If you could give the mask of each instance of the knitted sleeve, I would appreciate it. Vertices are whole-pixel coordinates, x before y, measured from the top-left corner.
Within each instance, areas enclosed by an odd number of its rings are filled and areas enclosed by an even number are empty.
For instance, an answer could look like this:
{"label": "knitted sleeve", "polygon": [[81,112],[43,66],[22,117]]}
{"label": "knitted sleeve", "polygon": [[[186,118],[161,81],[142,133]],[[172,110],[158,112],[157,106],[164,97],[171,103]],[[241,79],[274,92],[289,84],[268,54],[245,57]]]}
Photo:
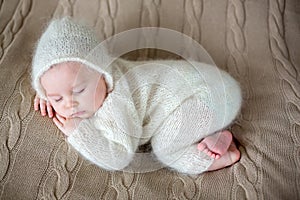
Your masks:
{"label": "knitted sleeve", "polygon": [[117,94],[113,94],[113,98],[107,97],[104,104],[95,115],[94,117],[82,121],[74,132],[69,136],[68,141],[71,145],[87,159],[102,168],[109,170],[120,170],[126,167],[130,163],[139,144],[140,133],[142,133],[140,125],[132,102]]}

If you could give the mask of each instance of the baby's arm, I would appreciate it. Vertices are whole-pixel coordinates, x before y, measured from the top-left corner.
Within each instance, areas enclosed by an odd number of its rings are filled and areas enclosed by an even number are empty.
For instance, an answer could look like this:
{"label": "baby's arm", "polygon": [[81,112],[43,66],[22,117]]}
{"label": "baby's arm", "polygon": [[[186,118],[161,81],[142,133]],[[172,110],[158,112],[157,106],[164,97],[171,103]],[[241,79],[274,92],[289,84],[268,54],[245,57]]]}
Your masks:
{"label": "baby's arm", "polygon": [[103,127],[100,129],[95,126],[95,121],[93,118],[82,120],[79,126],[68,138],[68,142],[87,159],[102,168],[109,170],[120,170],[128,166],[131,161],[138,146],[139,141],[138,138],[130,136],[122,130],[117,127],[112,127],[108,129]]}
{"label": "baby's arm", "polygon": [[110,94],[102,106],[93,117],[82,120],[77,128],[68,138],[68,142],[86,158],[100,167],[110,170],[120,170],[126,167],[132,160],[136,150],[138,147],[142,132],[141,124],[132,101],[129,101],[130,97],[125,96],[121,96],[117,94]]}

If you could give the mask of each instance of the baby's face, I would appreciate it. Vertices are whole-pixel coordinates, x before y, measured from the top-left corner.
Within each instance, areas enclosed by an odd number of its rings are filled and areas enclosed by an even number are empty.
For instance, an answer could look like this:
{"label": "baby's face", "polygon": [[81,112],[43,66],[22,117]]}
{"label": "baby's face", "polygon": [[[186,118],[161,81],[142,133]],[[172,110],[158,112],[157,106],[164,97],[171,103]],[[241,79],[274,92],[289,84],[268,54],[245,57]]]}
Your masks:
{"label": "baby's face", "polygon": [[101,106],[107,94],[107,90],[105,81],[103,76],[99,73],[91,69],[89,69],[85,66],[78,62],[65,62],[54,66],[47,71],[41,78],[41,83],[46,93],[47,97],[55,111],[62,116],[68,118],[72,118],[76,117],[81,118],[87,118],[92,116]]}

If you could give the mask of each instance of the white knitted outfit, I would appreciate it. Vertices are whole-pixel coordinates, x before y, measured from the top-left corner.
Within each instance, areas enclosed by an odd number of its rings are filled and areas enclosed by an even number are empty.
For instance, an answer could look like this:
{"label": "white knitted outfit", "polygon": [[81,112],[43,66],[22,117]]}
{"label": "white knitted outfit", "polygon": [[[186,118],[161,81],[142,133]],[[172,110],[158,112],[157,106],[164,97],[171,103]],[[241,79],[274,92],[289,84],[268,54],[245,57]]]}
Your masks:
{"label": "white knitted outfit", "polygon": [[194,61],[192,65],[185,61],[163,60],[139,62],[127,61],[119,59],[111,66],[110,71],[114,78],[114,89],[107,97],[101,107],[92,118],[84,120],[68,139],[70,144],[89,160],[101,167],[111,170],[120,170],[126,167],[132,160],[139,145],[144,144],[150,140],[155,157],[166,165],[184,173],[197,174],[207,170],[213,160],[197,149],[198,142],[205,137],[229,125],[236,116],[240,108],[241,102],[241,95],[239,85],[226,73],[220,70],[218,75],[210,72],[215,72],[215,67]]}
{"label": "white knitted outfit", "polygon": [[[169,60],[162,60],[137,62],[118,59],[104,70],[99,67],[98,71],[103,73],[113,81],[107,83],[113,90],[108,95],[102,105],[93,117],[82,120],[77,128],[68,138],[68,142],[87,159],[101,167],[110,170],[121,170],[127,167],[133,159],[139,146],[150,141],[152,146],[153,152],[157,159],[166,165],[182,173],[197,174],[205,172],[214,160],[204,153],[197,150],[197,145],[201,139],[226,127],[234,120],[241,107],[241,93],[238,83],[225,72],[220,70],[213,66],[197,62],[193,62]],[[33,83],[39,84],[40,73],[38,77],[33,74]],[[37,92],[43,92],[36,87]],[[43,72],[48,70],[42,67]]]}

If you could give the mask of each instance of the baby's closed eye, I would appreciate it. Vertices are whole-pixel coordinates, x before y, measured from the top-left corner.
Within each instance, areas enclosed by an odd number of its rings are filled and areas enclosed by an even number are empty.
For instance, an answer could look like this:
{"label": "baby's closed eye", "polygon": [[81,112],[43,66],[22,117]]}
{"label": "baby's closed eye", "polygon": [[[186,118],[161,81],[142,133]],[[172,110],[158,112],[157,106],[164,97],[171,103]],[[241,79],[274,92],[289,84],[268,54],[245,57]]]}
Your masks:
{"label": "baby's closed eye", "polygon": [[79,94],[85,91],[85,88],[82,89],[73,91],[74,93]]}
{"label": "baby's closed eye", "polygon": [[61,97],[57,99],[54,99],[55,102],[60,102],[62,99],[62,97]]}

